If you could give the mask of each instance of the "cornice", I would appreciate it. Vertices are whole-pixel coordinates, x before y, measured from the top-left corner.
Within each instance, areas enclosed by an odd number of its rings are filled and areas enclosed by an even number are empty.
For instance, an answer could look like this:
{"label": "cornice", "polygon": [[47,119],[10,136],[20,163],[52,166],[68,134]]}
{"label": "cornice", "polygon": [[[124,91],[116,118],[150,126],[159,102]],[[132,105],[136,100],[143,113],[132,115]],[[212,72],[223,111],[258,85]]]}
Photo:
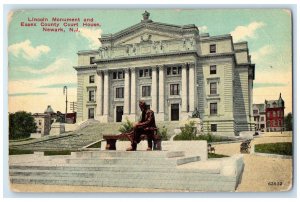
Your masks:
{"label": "cornice", "polygon": [[187,55],[192,54],[198,56],[198,54],[196,50],[189,50],[191,51],[186,51],[173,53],[171,52],[167,53],[163,53],[147,55],[131,56],[127,57],[123,57],[107,59],[95,59],[94,62],[98,63],[96,64],[103,63],[109,63],[123,61],[133,60],[142,59],[147,59],[161,57],[166,56],[183,55]]}

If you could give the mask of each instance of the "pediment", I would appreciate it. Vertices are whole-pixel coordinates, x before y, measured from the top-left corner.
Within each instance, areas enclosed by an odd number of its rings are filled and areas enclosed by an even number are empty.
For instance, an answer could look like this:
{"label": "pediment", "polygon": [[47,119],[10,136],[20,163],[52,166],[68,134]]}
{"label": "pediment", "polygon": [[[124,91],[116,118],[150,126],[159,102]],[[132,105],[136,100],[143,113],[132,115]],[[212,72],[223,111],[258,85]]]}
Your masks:
{"label": "pediment", "polygon": [[194,35],[200,33],[195,25],[189,25],[181,26],[152,22],[149,23],[139,23],[133,26],[120,31],[114,34],[110,35],[105,35],[100,39],[103,45],[108,44],[113,44],[113,46],[127,45],[132,44],[143,43],[168,40],[179,39],[187,36],[188,35],[194,36]]}

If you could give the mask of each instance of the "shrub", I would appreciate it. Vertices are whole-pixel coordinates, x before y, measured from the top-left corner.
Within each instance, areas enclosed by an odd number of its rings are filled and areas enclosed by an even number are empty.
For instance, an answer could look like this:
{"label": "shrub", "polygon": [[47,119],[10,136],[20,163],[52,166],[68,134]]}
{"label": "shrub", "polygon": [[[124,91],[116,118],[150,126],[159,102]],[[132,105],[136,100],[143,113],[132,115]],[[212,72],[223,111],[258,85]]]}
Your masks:
{"label": "shrub", "polygon": [[129,120],[127,117],[125,122],[121,124],[121,127],[117,130],[122,133],[127,133],[133,130],[133,123],[129,121]]}
{"label": "shrub", "polygon": [[31,113],[28,113],[24,111],[20,111],[18,112],[9,114],[9,139],[20,139],[29,138],[31,133],[35,132],[37,127],[33,117],[32,117]]}
{"label": "shrub", "polygon": [[164,141],[168,140],[167,129],[164,125],[163,127],[158,129],[158,134],[161,136],[161,140],[166,140]]}
{"label": "shrub", "polygon": [[184,124],[186,125],[182,128],[181,129],[181,133],[179,133],[176,137],[175,135],[174,140],[195,140],[196,138],[196,131],[195,122],[193,121],[188,122],[190,123]]}

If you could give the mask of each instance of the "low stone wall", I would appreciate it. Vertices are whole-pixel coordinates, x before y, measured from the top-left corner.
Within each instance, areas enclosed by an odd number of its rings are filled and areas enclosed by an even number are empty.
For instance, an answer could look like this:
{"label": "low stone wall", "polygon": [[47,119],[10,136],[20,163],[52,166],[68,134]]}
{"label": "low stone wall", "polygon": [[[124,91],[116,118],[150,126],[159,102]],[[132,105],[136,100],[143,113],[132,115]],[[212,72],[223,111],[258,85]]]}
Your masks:
{"label": "low stone wall", "polygon": [[[183,151],[185,152],[185,156],[200,156],[201,160],[202,161],[206,161],[208,157],[207,156],[207,141],[162,141],[162,150],[173,151]],[[118,141],[117,140],[116,145],[117,150],[125,151],[127,149],[126,148],[130,147],[130,142],[128,141]],[[137,150],[146,150],[147,148],[147,141],[142,141],[137,145]],[[101,150],[105,150],[106,145],[106,141],[103,141],[101,145]]]}

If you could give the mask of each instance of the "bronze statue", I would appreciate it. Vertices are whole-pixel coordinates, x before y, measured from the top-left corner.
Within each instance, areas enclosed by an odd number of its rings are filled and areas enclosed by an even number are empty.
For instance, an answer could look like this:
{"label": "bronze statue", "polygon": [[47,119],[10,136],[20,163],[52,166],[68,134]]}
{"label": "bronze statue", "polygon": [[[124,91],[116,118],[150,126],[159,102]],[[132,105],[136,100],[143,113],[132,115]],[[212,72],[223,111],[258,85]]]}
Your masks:
{"label": "bronze statue", "polygon": [[142,135],[146,135],[147,136],[148,146],[147,150],[149,151],[152,150],[153,143],[152,142],[158,137],[153,137],[155,136],[154,132],[158,130],[157,129],[155,121],[154,112],[151,110],[146,108],[146,103],[143,101],[139,101],[139,106],[142,112],[140,120],[134,125],[133,130],[127,136],[131,138],[129,138],[131,142],[131,147],[126,150],[129,151],[135,151],[137,147],[137,144],[141,141],[142,137]]}

